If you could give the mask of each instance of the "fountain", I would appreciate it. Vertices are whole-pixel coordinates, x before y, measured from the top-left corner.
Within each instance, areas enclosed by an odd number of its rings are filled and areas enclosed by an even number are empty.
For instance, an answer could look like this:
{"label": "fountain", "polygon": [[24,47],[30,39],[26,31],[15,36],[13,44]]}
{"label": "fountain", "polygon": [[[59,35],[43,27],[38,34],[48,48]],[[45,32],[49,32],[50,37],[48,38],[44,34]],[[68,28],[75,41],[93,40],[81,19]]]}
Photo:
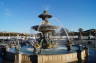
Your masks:
{"label": "fountain", "polygon": [[[66,55],[66,57],[68,53],[69,54],[70,53],[70,55],[69,55],[68,56],[73,55],[74,56],[78,55],[77,56],[77,60],[78,58],[81,62],[82,58],[83,60],[86,54],[86,56],[88,56],[87,51],[85,55],[85,51],[83,53],[83,48],[81,46],[75,47],[77,46],[72,46],[72,41],[68,38],[70,37],[67,37],[67,43],[65,46],[66,47],[61,48],[63,47],[58,47],[60,48],[56,47],[59,45],[55,46],[57,44],[55,43],[51,40],[49,36],[50,34],[48,33],[51,33],[60,27],[58,26],[51,25],[49,21],[48,22],[48,18],[52,18],[52,15],[48,14],[48,11],[44,11],[43,13],[39,15],[39,18],[42,18],[42,22],[41,25],[38,25],[32,26],[32,29],[36,30],[34,31],[39,31],[40,33],[40,39],[38,43],[35,43],[37,44],[33,46],[36,47],[34,49],[36,53],[36,49],[39,50],[37,48],[41,49],[40,52],[40,53],[37,54],[38,58],[40,54],[41,55],[42,54],[42,56],[38,59],[43,58],[43,60],[46,60],[42,57],[45,56],[46,56],[45,58],[50,56],[51,59],[50,53],[51,54],[53,58],[54,57],[58,56],[56,57],[63,57],[63,55]],[[58,61],[56,62],[60,61],[62,62],[61,63],[65,61],[61,61],[62,58],[61,59],[59,58],[56,60],[55,60],[52,58],[52,62]],[[66,34],[66,36],[69,36],[68,35],[66,31],[65,30]],[[64,52],[59,52],[62,50]],[[68,62],[66,59],[65,62]],[[47,62],[43,62],[41,63],[45,63]],[[69,62],[72,61],[71,59]],[[47,61],[50,62],[50,61],[51,60]],[[66,48],[65,50],[63,49]],[[56,52],[51,52],[54,51]],[[74,58],[75,59],[76,61],[76,58]],[[42,60],[37,60],[40,61]],[[86,47],[85,49],[87,49]],[[47,52],[46,50],[47,48]],[[74,50],[74,54],[73,52]],[[75,54],[76,52],[77,54]],[[55,54],[56,56],[54,56]],[[37,45],[39,46],[36,46]],[[47,53],[47,56],[46,55]],[[42,53],[41,52],[42,51]]]}
{"label": "fountain", "polygon": [[[37,17],[42,18],[42,22],[41,25],[37,25],[30,27],[36,31],[37,31],[41,32],[39,34],[39,38],[36,43],[35,41],[33,47],[34,48],[29,49],[31,50],[25,49],[22,47],[19,49],[19,53],[14,52],[15,56],[16,56],[15,60],[15,62],[17,61],[20,63],[25,63],[23,62],[28,63],[28,62],[31,63],[29,62],[36,63],[66,63],[78,61],[85,60],[88,55],[87,48],[83,48],[82,46],[72,45],[72,41],[68,38],[67,43],[65,46],[61,47],[60,47],[57,45],[56,44],[50,37],[50,36],[52,33],[53,32],[57,29],[59,28],[59,26],[55,26],[51,24],[48,20],[48,18],[50,18],[53,16],[47,13],[49,12],[45,11]],[[20,58],[18,60],[16,58]]]}
{"label": "fountain", "polygon": [[[49,38],[49,34],[48,33],[51,33],[60,27],[59,26],[55,26],[50,24],[50,22],[48,21],[48,18],[52,18],[52,15],[49,14],[49,15],[47,11],[45,11],[37,17],[42,18],[42,22],[41,25],[32,26],[32,29],[36,30],[36,31],[42,32],[40,33],[40,40],[39,40],[39,43],[36,43],[36,45],[39,45],[37,47],[35,46],[36,48],[38,47],[42,49],[47,49],[47,48],[54,48],[55,45],[57,45],[52,42],[52,40]],[[71,45],[72,45],[72,42],[69,40],[69,37],[67,41],[66,47],[67,46],[67,49],[69,51],[71,50]],[[66,35],[67,35],[67,32]],[[49,40],[48,39],[49,39]],[[49,41],[50,40],[50,41]]]}
{"label": "fountain", "polygon": [[53,43],[51,39],[49,37],[49,33],[53,32],[54,31],[59,27],[55,26],[54,26],[49,23],[48,18],[49,18],[53,17],[47,13],[49,12],[45,11],[44,12],[44,13],[39,15],[39,18],[42,18],[42,22],[41,25],[32,26],[32,30],[33,29],[37,31],[41,32],[40,35],[40,41],[39,42],[40,48],[45,49],[49,48],[53,48]]}

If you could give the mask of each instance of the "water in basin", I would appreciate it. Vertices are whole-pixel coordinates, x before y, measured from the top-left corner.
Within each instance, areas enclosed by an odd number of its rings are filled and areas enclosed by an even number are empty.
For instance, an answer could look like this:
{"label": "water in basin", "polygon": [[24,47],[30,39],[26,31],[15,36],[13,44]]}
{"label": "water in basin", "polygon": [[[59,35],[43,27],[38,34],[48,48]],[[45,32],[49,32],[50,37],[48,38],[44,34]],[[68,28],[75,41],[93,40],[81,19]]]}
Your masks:
{"label": "water in basin", "polygon": [[[74,46],[70,47],[73,49],[71,51],[67,51],[67,47],[66,46],[62,46],[60,47],[47,49],[42,49],[41,48],[41,52],[37,54],[63,54],[75,52],[78,50],[78,46]],[[30,54],[28,55],[33,54],[35,54],[33,52],[34,48],[26,46],[25,46],[21,48],[20,49],[19,53],[26,54]],[[16,53],[16,48],[11,48],[10,47],[9,52]],[[36,49],[39,50],[40,50],[40,49]],[[82,49],[82,48],[81,47],[81,49]]]}

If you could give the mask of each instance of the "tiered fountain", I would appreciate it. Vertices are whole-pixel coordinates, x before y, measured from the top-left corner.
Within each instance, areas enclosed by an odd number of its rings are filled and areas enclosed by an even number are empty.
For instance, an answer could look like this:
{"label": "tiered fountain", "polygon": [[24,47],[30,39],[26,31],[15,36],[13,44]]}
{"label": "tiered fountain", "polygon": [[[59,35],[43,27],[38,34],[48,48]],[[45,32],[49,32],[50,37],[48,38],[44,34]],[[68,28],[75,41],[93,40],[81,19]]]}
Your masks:
{"label": "tiered fountain", "polygon": [[85,51],[81,48],[83,47],[77,46],[79,47],[73,46],[72,45],[72,41],[68,40],[70,39],[68,37],[67,44],[65,46],[67,47],[59,47],[59,48],[55,46],[57,44],[55,43],[50,39],[49,34],[50,33],[51,33],[60,27],[52,25],[51,25],[49,21],[48,22],[48,18],[51,18],[53,16],[47,13],[49,12],[45,11],[43,13],[39,15],[39,18],[42,18],[42,22],[41,25],[32,26],[32,30],[33,29],[40,32],[40,38],[39,42],[37,42],[34,46],[34,50],[36,50],[33,52],[36,52],[37,49],[38,51],[38,47],[40,49],[40,53],[37,53],[36,56],[38,56],[38,63],[61,63],[72,62],[76,61],[80,59],[80,61],[85,59],[86,53],[85,55]]}
{"label": "tiered fountain", "polygon": [[[79,46],[72,46],[72,42],[68,39],[67,44],[65,46],[61,47],[60,48],[57,44],[58,47],[56,47],[56,43],[53,41],[52,40],[49,35],[54,31],[60,27],[52,25],[51,25],[49,21],[48,22],[48,18],[51,18],[52,16],[53,15],[49,15],[47,11],[44,11],[43,13],[39,15],[39,18],[42,18],[42,22],[41,25],[38,25],[32,26],[32,30],[33,29],[40,32],[40,36],[38,42],[33,42],[36,44],[34,44],[32,49],[29,51],[30,50],[26,50],[22,48],[19,49],[19,53],[15,53],[15,61],[17,63],[17,60],[18,62],[19,63],[68,63],[78,61],[82,62],[81,61],[81,60],[85,60],[88,55],[87,49]],[[16,58],[20,58],[18,60]]]}
{"label": "tiered fountain", "polygon": [[42,18],[42,22],[41,25],[32,26],[32,30],[33,29],[37,31],[41,32],[40,35],[40,40],[39,41],[41,42],[38,43],[40,47],[40,48],[45,49],[50,48],[54,48],[54,45],[52,41],[49,36],[49,32],[50,33],[54,31],[59,27],[55,26],[54,26],[49,23],[48,18],[49,18],[53,17],[47,13],[49,12],[45,11],[43,12],[45,13],[40,14],[39,17]]}

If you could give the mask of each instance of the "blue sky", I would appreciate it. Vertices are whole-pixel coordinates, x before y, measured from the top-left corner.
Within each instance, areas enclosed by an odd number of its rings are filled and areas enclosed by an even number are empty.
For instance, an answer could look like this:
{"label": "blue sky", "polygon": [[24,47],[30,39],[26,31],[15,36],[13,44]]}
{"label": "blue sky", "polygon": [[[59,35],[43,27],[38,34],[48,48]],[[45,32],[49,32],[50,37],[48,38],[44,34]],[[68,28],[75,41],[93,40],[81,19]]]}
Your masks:
{"label": "blue sky", "polygon": [[95,28],[96,28],[96,0],[0,0],[0,31],[15,32],[23,32],[30,33],[30,27],[34,25],[39,24],[41,21],[42,20],[38,18],[38,15],[44,10],[48,10],[50,14],[54,15],[53,16],[53,18],[48,21],[51,21],[53,24],[61,26],[62,24],[71,31],[77,31],[80,27],[86,30],[86,29]]}

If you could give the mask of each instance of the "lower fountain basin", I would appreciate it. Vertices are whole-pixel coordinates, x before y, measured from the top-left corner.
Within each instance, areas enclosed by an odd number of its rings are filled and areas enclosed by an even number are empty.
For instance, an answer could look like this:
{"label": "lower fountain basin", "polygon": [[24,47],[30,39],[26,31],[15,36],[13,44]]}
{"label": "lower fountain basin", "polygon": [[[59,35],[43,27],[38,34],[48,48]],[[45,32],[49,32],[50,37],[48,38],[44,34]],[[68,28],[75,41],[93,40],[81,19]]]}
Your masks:
{"label": "lower fountain basin", "polygon": [[[11,48],[8,50],[9,54],[5,56],[9,57],[9,56],[13,58],[10,58],[14,60],[14,63],[18,63],[17,62],[19,59],[20,63],[68,63],[78,61],[78,54],[80,54],[81,60],[85,60],[86,55],[85,52],[85,51],[82,47],[78,48],[79,47],[75,45],[71,47],[73,49],[71,51],[67,51],[67,47],[63,46],[63,48],[61,45],[61,47],[46,49],[41,49],[41,52],[39,53],[34,53],[33,50],[35,49],[25,46],[20,49],[19,53],[20,54],[16,53],[16,49],[15,48]],[[76,51],[79,49],[81,49],[81,52],[79,53]],[[39,50],[38,48],[37,50]],[[11,56],[12,55],[14,56]]]}
{"label": "lower fountain basin", "polygon": [[[67,47],[65,46],[58,47],[56,48],[44,49],[37,49],[37,52],[40,50],[42,51],[40,53],[35,53],[33,52],[34,48],[29,47],[25,46],[21,48],[20,47],[19,53],[24,54],[32,55],[37,54],[62,54],[73,53],[77,51],[79,49],[78,46],[75,45],[70,48],[73,50],[67,51]],[[8,52],[15,53],[16,53],[16,48],[10,48],[9,47]],[[82,49],[84,48],[80,47],[81,50],[84,50]]]}

